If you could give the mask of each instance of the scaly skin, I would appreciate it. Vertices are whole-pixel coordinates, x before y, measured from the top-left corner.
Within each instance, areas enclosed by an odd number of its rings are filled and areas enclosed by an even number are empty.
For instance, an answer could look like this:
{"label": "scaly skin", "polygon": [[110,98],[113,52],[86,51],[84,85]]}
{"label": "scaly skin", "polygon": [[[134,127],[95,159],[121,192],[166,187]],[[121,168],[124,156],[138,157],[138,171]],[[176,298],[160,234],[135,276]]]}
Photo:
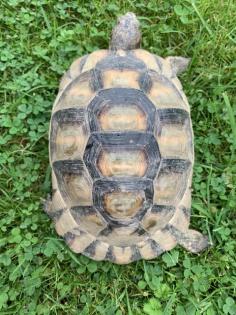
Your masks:
{"label": "scaly skin", "polygon": [[139,23],[134,13],[129,12],[118,19],[118,23],[114,28],[112,32],[112,36],[110,44],[110,49],[112,50],[116,50],[120,49],[127,50],[135,49],[140,47],[141,38],[141,34],[139,28]]}

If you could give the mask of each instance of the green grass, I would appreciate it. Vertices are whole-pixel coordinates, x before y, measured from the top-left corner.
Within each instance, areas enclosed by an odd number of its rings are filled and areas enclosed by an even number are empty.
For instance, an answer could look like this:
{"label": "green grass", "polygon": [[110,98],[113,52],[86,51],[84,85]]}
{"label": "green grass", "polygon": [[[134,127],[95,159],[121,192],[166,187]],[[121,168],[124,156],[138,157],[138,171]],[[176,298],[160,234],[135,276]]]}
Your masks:
{"label": "green grass", "polygon": [[[236,125],[235,121],[236,87],[236,4],[234,0],[171,1],[116,1],[2,0],[0,4],[0,125],[1,129],[0,142],[0,209],[0,314],[28,314],[129,315],[148,314],[199,315],[236,314],[235,296],[236,270],[235,254],[236,250],[235,232],[236,184]],[[117,15],[133,10],[139,16],[142,26],[144,48],[162,56],[179,55],[193,58],[189,70],[182,75],[181,79],[191,106],[195,140],[196,163],[194,169],[193,186],[192,227],[204,232],[212,239],[214,246],[200,255],[190,254],[179,247],[149,262],[140,261],[126,266],[118,266],[105,262],[96,263],[82,256],[71,253],[54,231],[52,223],[42,210],[39,200],[50,191],[50,170],[48,166],[48,130],[51,107],[57,93],[59,78],[75,58],[96,49],[108,47],[109,36]]]}

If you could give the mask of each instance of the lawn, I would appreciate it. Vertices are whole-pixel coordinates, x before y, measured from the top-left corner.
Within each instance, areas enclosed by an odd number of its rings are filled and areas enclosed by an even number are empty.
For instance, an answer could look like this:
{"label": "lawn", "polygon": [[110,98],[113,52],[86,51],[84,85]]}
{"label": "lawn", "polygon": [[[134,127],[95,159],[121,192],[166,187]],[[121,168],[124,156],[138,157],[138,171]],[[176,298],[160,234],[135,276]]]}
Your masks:
{"label": "lawn", "polygon": [[[236,245],[235,209],[236,205],[236,125],[235,120],[236,106],[236,1],[224,0],[179,1],[173,0],[110,1],[12,0],[1,0],[0,5],[0,97],[1,101],[0,112],[0,175],[0,314],[32,315],[36,314],[101,315],[172,315],[205,315],[236,314],[236,263],[235,259]],[[195,136],[195,163],[193,181],[192,227],[208,235],[215,245],[199,255],[191,254],[179,247],[151,261],[139,261],[123,267],[106,262],[94,262],[83,256],[73,254],[56,234],[51,221],[42,210],[40,198],[45,197],[50,191],[50,171],[48,159],[48,131],[51,108],[57,93],[59,79],[74,59],[94,50],[108,47],[110,32],[116,21],[116,17],[128,11],[134,11],[140,19],[143,35],[142,47],[164,57],[170,55],[191,57],[191,64],[187,71],[180,76],[192,110],[192,117]]]}

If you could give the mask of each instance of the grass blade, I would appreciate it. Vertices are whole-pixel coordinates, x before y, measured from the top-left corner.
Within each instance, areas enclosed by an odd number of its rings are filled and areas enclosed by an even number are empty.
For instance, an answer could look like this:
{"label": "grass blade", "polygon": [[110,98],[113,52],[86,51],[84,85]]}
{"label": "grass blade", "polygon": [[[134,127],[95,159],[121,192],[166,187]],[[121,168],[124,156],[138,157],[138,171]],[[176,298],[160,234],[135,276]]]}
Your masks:
{"label": "grass blade", "polygon": [[231,157],[231,161],[232,163],[235,159],[236,141],[236,123],[233,110],[230,103],[228,96],[226,92],[222,93],[223,97],[226,107],[229,119],[229,120],[233,134],[233,148]]}

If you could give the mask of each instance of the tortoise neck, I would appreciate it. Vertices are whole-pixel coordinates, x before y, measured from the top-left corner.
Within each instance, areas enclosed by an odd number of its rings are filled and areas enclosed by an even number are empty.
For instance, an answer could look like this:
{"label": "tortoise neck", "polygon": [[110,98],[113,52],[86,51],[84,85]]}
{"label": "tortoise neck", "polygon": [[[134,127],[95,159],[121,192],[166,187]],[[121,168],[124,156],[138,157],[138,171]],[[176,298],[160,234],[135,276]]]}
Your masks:
{"label": "tortoise neck", "polygon": [[119,18],[118,21],[117,25],[113,28],[112,33],[112,35],[110,43],[110,49],[113,50],[123,49],[124,50],[130,50],[135,49],[140,47],[141,37],[141,33],[139,29],[139,23],[134,13],[127,13]]}

